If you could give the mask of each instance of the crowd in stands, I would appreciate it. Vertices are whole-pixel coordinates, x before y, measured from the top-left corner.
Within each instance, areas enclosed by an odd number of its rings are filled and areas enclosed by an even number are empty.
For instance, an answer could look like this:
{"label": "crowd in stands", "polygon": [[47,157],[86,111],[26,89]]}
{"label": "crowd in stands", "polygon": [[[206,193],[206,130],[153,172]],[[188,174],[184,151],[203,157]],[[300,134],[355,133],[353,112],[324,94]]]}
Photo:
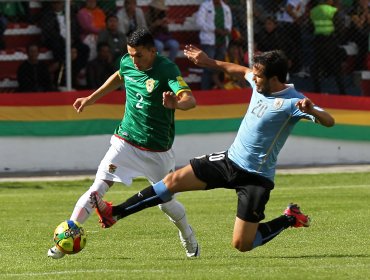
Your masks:
{"label": "crowd in stands", "polygon": [[[339,93],[347,94],[343,79],[344,71],[358,71],[367,70],[367,60],[369,49],[370,16],[369,12],[370,4],[368,0],[253,0],[254,32],[254,52],[261,52],[277,49],[283,50],[289,59],[290,68],[289,75],[311,79],[314,91],[321,92],[321,82],[324,77],[333,76]],[[71,30],[72,88],[77,89],[95,89],[100,86],[110,74],[118,68],[121,57],[127,52],[126,45],[127,36],[138,27],[148,28],[154,36],[157,50],[160,54],[165,54],[174,62],[181,51],[180,43],[173,35],[169,28],[174,19],[168,16],[169,9],[164,0],[152,0],[145,6],[138,6],[137,0],[125,0],[123,5],[117,6],[117,1],[84,0],[71,2]],[[37,14],[30,13],[28,1],[0,2],[0,49],[6,48],[2,35],[9,21],[29,22],[38,26],[42,31],[41,41],[27,46],[27,60],[18,68],[17,75],[20,91],[45,91],[56,90],[65,85],[65,61],[66,29],[64,7],[64,1],[39,1],[42,6]],[[247,41],[246,0],[205,0],[200,4],[194,17],[199,36],[199,46],[212,58],[248,65]],[[238,81],[222,73],[203,69],[200,89],[220,89],[241,88],[246,86],[245,81]],[[343,70],[343,65],[348,57],[347,42],[354,42],[356,55],[351,69]],[[45,47],[52,52],[53,60],[47,64],[37,59],[40,47]],[[81,82],[81,72],[86,82]]]}

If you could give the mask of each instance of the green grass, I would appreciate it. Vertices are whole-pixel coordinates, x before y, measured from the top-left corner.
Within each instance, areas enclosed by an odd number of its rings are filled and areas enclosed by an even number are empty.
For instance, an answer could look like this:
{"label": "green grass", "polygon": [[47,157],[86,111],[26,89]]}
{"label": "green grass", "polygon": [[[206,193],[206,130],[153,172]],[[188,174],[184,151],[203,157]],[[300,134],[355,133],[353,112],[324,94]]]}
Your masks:
{"label": "green grass", "polygon": [[[247,253],[241,253],[231,247],[231,241],[236,205],[235,191],[222,189],[205,192],[192,192],[180,194],[178,198],[186,207],[189,220],[195,230],[202,249],[201,259],[187,260],[179,242],[176,229],[156,207],[146,210],[122,220],[110,229],[100,229],[95,213],[84,225],[88,233],[87,247],[78,254],[55,260],[46,258],[46,251],[52,244],[52,236],[55,226],[63,220],[69,217],[77,199],[87,188],[92,181],[42,182],[9,182],[0,184],[0,261],[0,279],[213,279],[370,279],[370,228],[368,224],[370,220],[370,173],[349,173],[343,174],[300,175],[278,175],[275,188],[266,209],[266,220],[270,220],[280,214],[290,201],[298,202],[304,211],[311,215],[313,222],[310,228],[288,229],[266,245]],[[136,180],[132,187],[126,188],[116,184],[105,197],[117,203],[148,185],[144,180]]]}

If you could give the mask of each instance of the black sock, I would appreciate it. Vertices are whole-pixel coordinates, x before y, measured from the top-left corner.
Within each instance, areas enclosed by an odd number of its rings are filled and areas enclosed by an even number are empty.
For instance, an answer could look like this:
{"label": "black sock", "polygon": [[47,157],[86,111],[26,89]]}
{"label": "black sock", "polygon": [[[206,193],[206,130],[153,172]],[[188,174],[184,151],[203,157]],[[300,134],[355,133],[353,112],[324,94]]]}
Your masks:
{"label": "black sock", "polygon": [[291,226],[295,223],[295,217],[282,215],[282,216],[268,222],[259,224],[253,246],[254,248],[258,246],[260,246],[268,242],[278,235],[281,232],[285,229]]}
{"label": "black sock", "polygon": [[146,208],[155,206],[164,202],[157,194],[154,190],[153,186],[149,186],[131,197],[121,204],[117,205],[118,206],[113,206],[112,211],[112,215],[117,217],[120,219],[140,211]]}

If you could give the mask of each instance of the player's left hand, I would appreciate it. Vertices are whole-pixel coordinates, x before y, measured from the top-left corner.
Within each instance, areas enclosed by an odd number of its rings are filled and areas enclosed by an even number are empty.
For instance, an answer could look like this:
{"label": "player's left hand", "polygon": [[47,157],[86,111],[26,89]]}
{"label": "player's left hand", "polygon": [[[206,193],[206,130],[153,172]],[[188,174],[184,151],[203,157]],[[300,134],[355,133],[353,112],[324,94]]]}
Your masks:
{"label": "player's left hand", "polygon": [[298,107],[299,110],[305,113],[311,113],[313,110],[314,105],[312,101],[310,99],[306,98],[302,99],[297,102],[296,102],[295,106]]}
{"label": "player's left hand", "polygon": [[178,100],[177,96],[172,92],[168,91],[167,92],[163,92],[163,106],[169,109],[175,109],[177,108]]}

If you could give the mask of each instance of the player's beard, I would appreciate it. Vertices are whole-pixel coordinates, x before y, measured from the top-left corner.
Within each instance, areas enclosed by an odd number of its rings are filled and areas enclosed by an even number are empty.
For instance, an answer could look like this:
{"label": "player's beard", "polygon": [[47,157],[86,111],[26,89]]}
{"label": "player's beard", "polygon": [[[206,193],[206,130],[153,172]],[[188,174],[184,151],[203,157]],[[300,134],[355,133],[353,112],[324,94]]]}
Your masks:
{"label": "player's beard", "polygon": [[260,85],[256,85],[256,89],[258,93],[266,95],[270,95],[271,93],[271,88],[269,84],[269,82],[268,84],[267,82],[262,84],[259,86]]}

